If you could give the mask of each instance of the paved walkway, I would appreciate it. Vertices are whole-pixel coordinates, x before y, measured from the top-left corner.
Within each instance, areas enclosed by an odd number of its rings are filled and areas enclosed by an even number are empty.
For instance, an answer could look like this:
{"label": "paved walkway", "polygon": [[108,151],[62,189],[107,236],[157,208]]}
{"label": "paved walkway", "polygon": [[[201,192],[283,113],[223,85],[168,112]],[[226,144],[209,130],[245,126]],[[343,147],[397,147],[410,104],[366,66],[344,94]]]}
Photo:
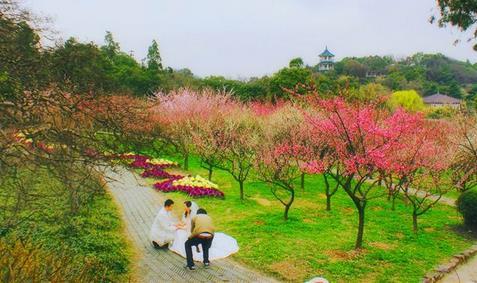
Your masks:
{"label": "paved walkway", "polygon": [[447,283],[473,283],[477,282],[477,256],[472,257],[467,263],[461,266],[454,271],[452,272],[441,280],[438,282]]}
{"label": "paved walkway", "polygon": [[120,207],[123,214],[128,236],[136,248],[138,255],[136,262],[136,269],[139,282],[275,282],[274,279],[264,277],[256,272],[252,271],[229,259],[213,261],[210,269],[203,269],[200,264],[198,271],[190,272],[184,268],[185,263],[185,259],[169,251],[159,250],[154,249],[149,241],[149,231],[155,215],[164,199],[163,195],[149,187],[144,186],[140,184],[141,180],[128,170],[120,168],[121,169],[108,170],[106,174],[107,182],[114,198]]}

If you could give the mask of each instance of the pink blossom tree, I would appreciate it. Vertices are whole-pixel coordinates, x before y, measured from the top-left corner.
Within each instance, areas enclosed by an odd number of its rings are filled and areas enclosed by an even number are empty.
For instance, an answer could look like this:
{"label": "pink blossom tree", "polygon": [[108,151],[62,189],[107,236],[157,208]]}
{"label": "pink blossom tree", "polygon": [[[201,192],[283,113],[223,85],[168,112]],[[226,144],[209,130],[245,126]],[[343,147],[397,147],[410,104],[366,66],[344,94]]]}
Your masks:
{"label": "pink blossom tree", "polygon": [[429,211],[433,207],[437,204],[444,194],[452,187],[449,178],[446,176],[449,169],[452,151],[449,136],[452,136],[452,130],[448,123],[441,121],[429,121],[422,118],[414,116],[415,119],[407,121],[408,125],[412,125],[412,130],[408,131],[399,137],[401,142],[386,154],[389,164],[386,168],[382,168],[386,181],[386,185],[393,188],[393,194],[402,194],[407,201],[411,204],[412,210],[413,231],[417,233],[418,229],[418,217]]}
{"label": "pink blossom tree", "polygon": [[[376,190],[378,183],[377,175],[380,169],[390,166],[390,160],[385,157],[390,149],[400,145],[400,136],[404,133],[413,129],[413,125],[406,122],[411,119],[407,113],[400,111],[391,114],[372,105],[353,105],[345,103],[341,98],[325,100],[320,100],[317,105],[321,111],[319,115],[310,115],[307,119],[313,128],[325,138],[324,142],[326,146],[332,149],[333,158],[336,162],[330,172],[333,178],[352,200],[358,213],[358,231],[355,244],[355,249],[362,248],[365,223],[365,212],[368,201],[382,195],[382,190]],[[326,167],[319,162],[315,162],[315,168],[307,166],[316,172],[322,172]]]}
{"label": "pink blossom tree", "polygon": [[211,142],[216,145],[218,149],[218,156],[216,160],[219,160],[215,167],[227,172],[238,182],[240,191],[240,199],[244,200],[244,186],[245,182],[249,177],[255,161],[257,145],[261,142],[261,128],[256,118],[247,108],[242,106],[237,108],[229,113],[227,117],[224,119],[221,127],[217,127],[216,131],[210,137],[216,140]]}
{"label": "pink blossom tree", "polygon": [[[320,175],[323,179],[325,187],[326,203],[326,210],[331,211],[331,198],[335,195],[339,188],[339,182],[332,182],[333,176],[340,176],[339,168],[336,165],[336,160],[331,147],[326,144],[326,140],[322,131],[318,128],[308,123],[303,123],[300,128],[300,135],[302,143],[308,149],[307,154],[304,158],[305,163],[303,166],[304,173],[316,175]],[[315,114],[315,118],[319,117]]]}
{"label": "pink blossom tree", "polygon": [[220,144],[222,132],[221,128],[223,125],[223,120],[218,117],[215,119],[211,119],[206,122],[202,123],[200,127],[193,131],[192,135],[192,139],[194,146],[194,152],[200,157],[201,161],[201,167],[208,171],[208,180],[212,180],[213,169],[220,165],[221,159],[221,149]]}
{"label": "pink blossom tree", "polygon": [[210,103],[211,105],[209,114],[202,119],[199,124],[197,122],[191,133],[192,135],[193,147],[194,153],[200,157],[202,167],[208,171],[208,179],[212,180],[212,174],[214,169],[221,164],[221,156],[223,148],[224,136],[223,128],[229,116],[234,114],[241,106],[239,103],[233,100],[226,94],[220,94],[218,98]]}
{"label": "pink blossom tree", "polygon": [[271,191],[275,198],[285,207],[284,214],[284,219],[288,220],[289,211],[295,199],[295,181],[302,175],[301,164],[302,162],[300,156],[303,156],[306,150],[303,146],[286,143],[280,144],[268,144],[262,147],[257,159],[257,164],[256,166],[260,179],[271,185]]}
{"label": "pink blossom tree", "polygon": [[295,183],[303,174],[303,168],[305,157],[308,156],[308,149],[303,143],[301,126],[303,125],[303,118],[300,112],[291,107],[286,107],[262,120],[263,124],[263,137],[262,142],[258,145],[256,163],[256,168],[259,178],[271,186],[271,191],[275,198],[285,207],[284,214],[284,219],[287,220],[290,209],[295,199]]}
{"label": "pink blossom tree", "polygon": [[161,130],[166,141],[173,146],[183,159],[183,168],[188,171],[189,163],[189,157],[194,148],[193,135],[193,131],[197,129],[202,123],[223,107],[226,108],[231,98],[225,93],[219,93],[209,90],[204,90],[200,92],[196,92],[189,89],[181,89],[167,95],[163,94],[157,94],[155,101],[156,105],[152,108],[153,118],[156,122]]}

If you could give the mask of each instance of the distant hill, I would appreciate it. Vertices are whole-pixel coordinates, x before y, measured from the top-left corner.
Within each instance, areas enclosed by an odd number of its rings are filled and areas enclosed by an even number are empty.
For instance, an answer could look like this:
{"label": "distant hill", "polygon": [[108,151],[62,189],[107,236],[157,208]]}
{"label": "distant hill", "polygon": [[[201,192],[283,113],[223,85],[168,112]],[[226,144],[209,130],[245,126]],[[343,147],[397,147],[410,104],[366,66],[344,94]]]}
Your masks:
{"label": "distant hill", "polygon": [[[362,82],[373,80],[377,80],[384,85],[394,90],[414,88],[423,95],[429,95],[439,92],[448,94],[455,97],[474,96],[477,89],[477,64],[473,64],[453,59],[441,54],[427,54],[419,53],[401,60],[397,60],[389,56],[347,57],[336,63],[335,68],[335,73],[339,76],[344,75],[358,78]],[[311,69],[316,70],[317,66]]]}

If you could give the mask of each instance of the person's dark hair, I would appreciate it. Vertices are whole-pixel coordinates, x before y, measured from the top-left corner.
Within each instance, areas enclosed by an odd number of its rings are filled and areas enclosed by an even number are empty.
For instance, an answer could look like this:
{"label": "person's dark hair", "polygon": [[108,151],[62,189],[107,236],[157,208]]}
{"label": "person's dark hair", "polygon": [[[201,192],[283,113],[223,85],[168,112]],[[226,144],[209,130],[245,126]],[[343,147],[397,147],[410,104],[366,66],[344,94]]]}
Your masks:
{"label": "person's dark hair", "polygon": [[197,214],[207,214],[207,211],[205,209],[201,208],[200,207],[197,211]]}
{"label": "person's dark hair", "polygon": [[[185,201],[184,203],[186,207],[190,208],[192,206],[192,202],[190,201]],[[190,211],[185,211],[184,214],[185,218],[186,217],[190,214]]]}
{"label": "person's dark hair", "polygon": [[165,207],[168,207],[174,204],[174,201],[170,199],[167,199],[164,204]]}

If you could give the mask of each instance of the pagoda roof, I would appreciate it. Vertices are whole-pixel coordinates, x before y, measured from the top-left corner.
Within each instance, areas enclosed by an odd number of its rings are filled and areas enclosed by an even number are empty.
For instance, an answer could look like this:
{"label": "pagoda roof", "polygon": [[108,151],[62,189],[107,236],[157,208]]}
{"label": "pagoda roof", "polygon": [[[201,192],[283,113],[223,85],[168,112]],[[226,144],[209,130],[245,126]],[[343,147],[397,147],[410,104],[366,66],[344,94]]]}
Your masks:
{"label": "pagoda roof", "polygon": [[334,57],[335,55],[330,52],[327,47],[326,47],[324,51],[318,56],[323,57]]}

